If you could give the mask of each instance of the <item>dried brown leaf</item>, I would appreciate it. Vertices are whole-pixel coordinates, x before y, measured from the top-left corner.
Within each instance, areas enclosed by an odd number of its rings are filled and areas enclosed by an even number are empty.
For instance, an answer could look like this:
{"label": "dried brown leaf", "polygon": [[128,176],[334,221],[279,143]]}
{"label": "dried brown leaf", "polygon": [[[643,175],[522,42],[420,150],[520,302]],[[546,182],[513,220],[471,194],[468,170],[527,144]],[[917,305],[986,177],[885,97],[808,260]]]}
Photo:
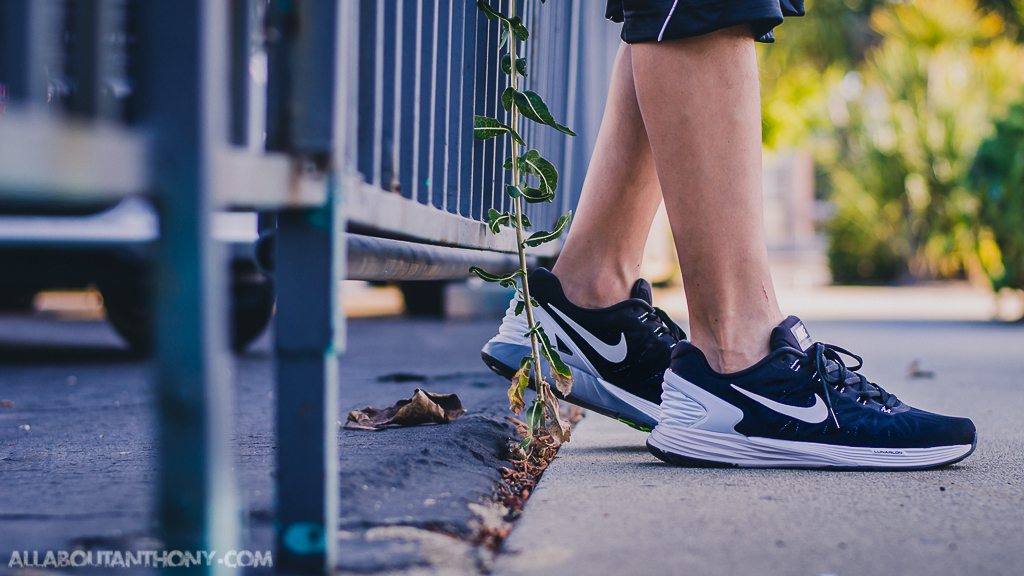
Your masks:
{"label": "dried brown leaf", "polygon": [[557,400],[552,394],[546,394],[544,400],[544,408],[548,418],[548,425],[547,430],[553,438],[559,443],[563,443],[569,441],[571,432],[571,428],[569,424],[560,418],[559,408]]}
{"label": "dried brown leaf", "polygon": [[417,388],[412,397],[400,400],[390,407],[381,409],[371,407],[349,412],[345,428],[363,430],[369,429],[374,430],[390,427],[411,426],[430,423],[447,424],[466,411],[457,395],[453,394],[433,394]]}
{"label": "dried brown leaf", "polygon": [[508,396],[510,401],[510,408],[515,414],[519,414],[525,406],[523,398],[524,393],[529,383],[530,377],[530,367],[529,358],[524,358],[519,369],[512,378],[508,392]]}

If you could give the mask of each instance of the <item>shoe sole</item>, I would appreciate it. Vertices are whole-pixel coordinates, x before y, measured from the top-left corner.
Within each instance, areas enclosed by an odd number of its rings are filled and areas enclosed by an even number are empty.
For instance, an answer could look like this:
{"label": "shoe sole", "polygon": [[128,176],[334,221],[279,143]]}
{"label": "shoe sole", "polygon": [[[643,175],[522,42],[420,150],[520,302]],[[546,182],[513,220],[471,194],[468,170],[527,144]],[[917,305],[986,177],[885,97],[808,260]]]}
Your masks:
{"label": "shoe sole", "polygon": [[[661,415],[661,407],[647,400],[634,395],[576,366],[570,366],[573,378],[573,388],[568,396],[563,396],[552,386],[552,392],[559,399],[617,420],[644,432],[649,432],[656,426]],[[518,370],[511,365],[518,366],[521,359],[530,353],[530,347],[513,344],[488,342],[481,352],[482,359],[491,370],[504,378],[511,379]],[[534,388],[531,381],[530,388]]]}
{"label": "shoe sole", "polygon": [[[920,470],[946,466],[963,460],[976,450],[977,433],[970,444],[917,448],[857,447],[746,436],[739,433],[703,430],[699,421],[688,427],[662,423],[656,427],[647,441],[647,447],[654,456],[670,464],[689,467],[793,468],[847,470]],[[665,377],[666,389],[663,398],[663,409],[670,411],[678,396],[686,396],[684,389],[695,386],[668,370]],[[700,402],[699,393],[689,400]]]}

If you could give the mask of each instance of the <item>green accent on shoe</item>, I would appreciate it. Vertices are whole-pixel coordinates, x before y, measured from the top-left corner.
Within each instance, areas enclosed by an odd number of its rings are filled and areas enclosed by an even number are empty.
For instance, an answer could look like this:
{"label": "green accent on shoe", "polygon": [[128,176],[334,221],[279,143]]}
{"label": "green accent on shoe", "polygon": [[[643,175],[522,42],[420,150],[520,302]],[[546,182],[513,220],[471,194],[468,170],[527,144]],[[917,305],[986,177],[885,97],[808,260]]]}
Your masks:
{"label": "green accent on shoe", "polygon": [[617,420],[635,429],[645,432],[650,433],[653,429],[624,419],[618,418]]}

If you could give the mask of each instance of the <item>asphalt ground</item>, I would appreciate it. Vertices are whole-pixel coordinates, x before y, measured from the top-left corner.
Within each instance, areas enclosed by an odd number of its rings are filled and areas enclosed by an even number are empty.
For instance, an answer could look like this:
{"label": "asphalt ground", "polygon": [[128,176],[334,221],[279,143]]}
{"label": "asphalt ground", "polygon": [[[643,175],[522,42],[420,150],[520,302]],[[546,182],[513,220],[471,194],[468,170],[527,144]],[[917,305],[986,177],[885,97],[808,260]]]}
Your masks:
{"label": "asphalt ground", "polygon": [[[109,325],[101,321],[64,321],[43,317],[1,316],[0,321],[0,400],[14,401],[14,407],[0,407],[0,573],[15,572],[7,567],[13,551],[73,550],[155,549],[153,490],[157,481],[152,363],[128,351]],[[449,562],[476,573],[474,551],[457,538],[470,535],[479,519],[476,504],[489,501],[500,478],[498,470],[514,427],[507,421],[506,381],[488,371],[479,358],[479,348],[496,330],[496,320],[469,322],[414,321],[397,318],[349,322],[347,351],[340,361],[341,418],[355,408],[388,406],[419,388],[438,393],[457,393],[468,411],[452,423],[376,432],[339,430],[341,485],[341,570],[364,572],[419,569]],[[273,366],[267,336],[235,361],[235,473],[245,513],[246,550],[273,550],[275,444]],[[437,549],[454,549],[471,558],[438,559]]]}
{"label": "asphalt ground", "polygon": [[865,358],[864,374],[910,404],[929,411],[971,417],[979,430],[978,450],[961,463],[937,470],[909,472],[848,472],[677,468],[664,464],[646,452],[645,434],[593,414],[583,420],[546,472],[507,541],[495,574],[796,575],[1024,575],[1024,325],[985,322],[807,322],[813,338],[847,348]]}

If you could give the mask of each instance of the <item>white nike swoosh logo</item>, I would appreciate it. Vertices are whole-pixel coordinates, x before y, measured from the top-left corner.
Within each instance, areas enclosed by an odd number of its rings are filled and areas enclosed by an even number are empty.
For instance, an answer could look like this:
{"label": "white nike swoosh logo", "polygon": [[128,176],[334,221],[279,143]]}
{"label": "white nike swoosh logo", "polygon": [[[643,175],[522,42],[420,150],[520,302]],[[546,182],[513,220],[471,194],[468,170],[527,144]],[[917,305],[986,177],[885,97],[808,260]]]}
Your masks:
{"label": "white nike swoosh logo", "polygon": [[751,399],[778,413],[812,424],[823,422],[829,416],[829,411],[821,397],[815,393],[815,405],[808,407],[800,407],[783,404],[761,396],[738,387],[734,384],[730,384],[734,389]]}
{"label": "white nike swoosh logo", "polygon": [[627,357],[627,345],[625,339],[624,333],[620,333],[620,340],[615,346],[609,345],[599,339],[590,333],[585,329],[570,319],[553,305],[549,305],[552,310],[574,330],[601,356],[607,361],[614,364],[621,363]]}

